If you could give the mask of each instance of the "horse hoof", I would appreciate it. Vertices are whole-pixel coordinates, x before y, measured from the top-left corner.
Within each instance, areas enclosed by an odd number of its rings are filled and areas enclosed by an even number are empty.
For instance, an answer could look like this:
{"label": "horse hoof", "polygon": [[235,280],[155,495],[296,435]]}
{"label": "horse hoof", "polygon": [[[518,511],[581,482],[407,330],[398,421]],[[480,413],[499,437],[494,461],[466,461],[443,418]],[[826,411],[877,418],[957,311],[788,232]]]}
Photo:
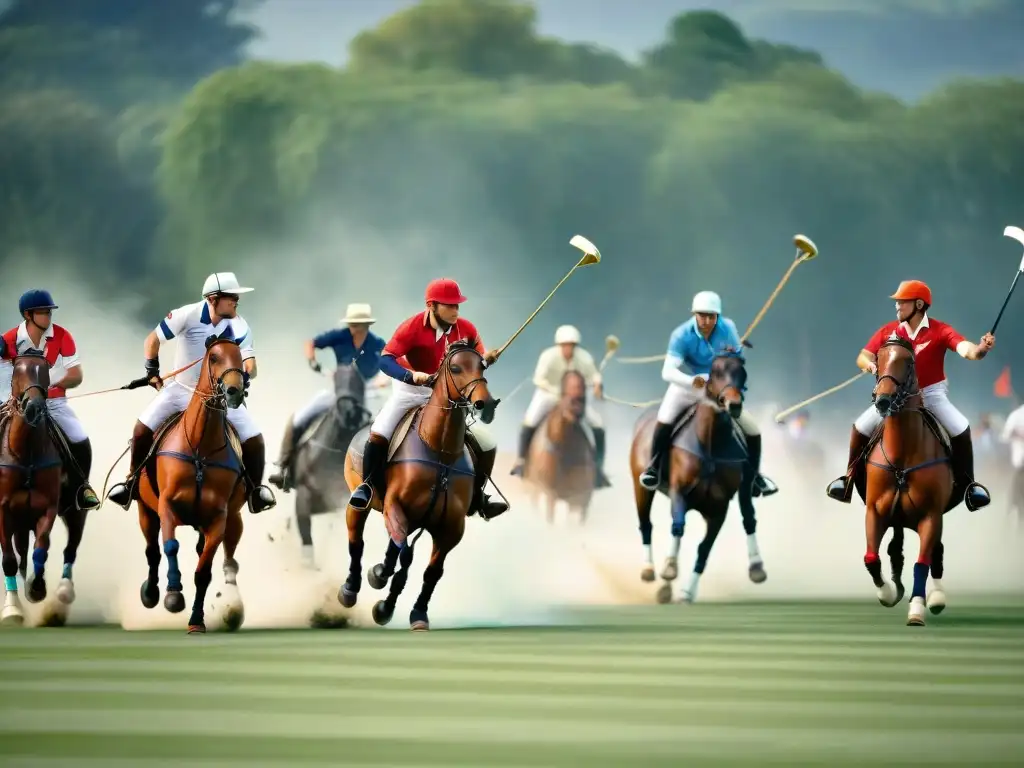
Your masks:
{"label": "horse hoof", "polygon": [[183,611],[185,607],[185,599],[183,595],[180,591],[168,591],[164,598],[164,606],[167,611],[171,613],[179,613]]}
{"label": "horse hoof", "polygon": [[35,604],[45,600],[47,594],[47,590],[45,580],[34,574],[27,586],[26,593],[26,597],[29,602]]}
{"label": "horse hoof", "polygon": [[190,624],[187,632],[189,635],[198,634],[206,634],[206,627],[204,623],[198,623],[196,624]]}
{"label": "horse hoof", "polygon": [[657,590],[656,597],[656,602],[659,604],[667,604],[671,601],[672,595],[672,589],[671,584],[665,583]]}
{"label": "horse hoof", "polygon": [[73,582],[69,579],[63,577],[59,584],[56,595],[58,599],[62,604],[69,605],[73,603],[76,596]]}
{"label": "horse hoof", "polygon": [[688,591],[684,591],[681,595],[679,600],[680,604],[685,604],[690,605],[695,602],[695,595]]}
{"label": "horse hoof", "polygon": [[655,581],[656,576],[655,571],[652,565],[648,565],[643,568],[641,572],[641,580],[644,582],[651,582]]}
{"label": "horse hoof", "polygon": [[157,586],[151,585],[148,580],[143,582],[140,591],[140,598],[141,602],[145,608],[150,609],[154,608],[159,601],[159,590]]}
{"label": "horse hoof", "polygon": [[381,600],[374,604],[371,612],[374,622],[380,626],[384,626],[388,624],[392,618],[393,614],[393,610],[389,612],[385,601]]}
{"label": "horse hoof", "polygon": [[225,613],[222,620],[223,626],[226,631],[231,632],[238,631],[244,622],[244,608],[240,605],[236,605],[229,608]]}
{"label": "horse hoof", "polygon": [[767,575],[762,562],[751,563],[748,570],[748,574],[750,581],[756,584],[764,583],[767,579]]}
{"label": "horse hoof", "polygon": [[382,590],[387,584],[388,579],[384,575],[384,568],[383,564],[377,564],[368,570],[367,575],[367,580],[370,586],[376,590]]}
{"label": "horse hoof", "polygon": [[928,595],[927,602],[927,607],[932,614],[935,615],[942,613],[946,606],[946,596],[942,590],[935,589]]}
{"label": "horse hoof", "polygon": [[916,597],[911,600],[907,621],[907,626],[925,626],[925,608],[924,601],[921,597]]}
{"label": "horse hoof", "polygon": [[429,621],[426,611],[421,611],[413,608],[410,613],[410,627],[412,631],[425,631],[429,630]]}
{"label": "horse hoof", "polygon": [[357,604],[358,592],[350,587],[348,581],[339,589],[338,600],[341,605],[346,608],[352,608]]}
{"label": "horse hoof", "polygon": [[429,631],[429,622],[424,620],[422,621],[416,621],[411,623],[410,627],[411,631]]}
{"label": "horse hoof", "polygon": [[0,620],[0,625],[5,626],[22,626],[24,622],[24,616],[20,611],[8,613],[6,611]]}
{"label": "horse hoof", "polygon": [[678,576],[678,571],[677,560],[673,557],[666,558],[666,561],[661,576],[662,579],[666,581],[674,581]]}
{"label": "horse hoof", "polygon": [[892,582],[886,581],[882,587],[877,588],[876,595],[881,605],[888,608],[892,608],[899,602],[897,590]]}

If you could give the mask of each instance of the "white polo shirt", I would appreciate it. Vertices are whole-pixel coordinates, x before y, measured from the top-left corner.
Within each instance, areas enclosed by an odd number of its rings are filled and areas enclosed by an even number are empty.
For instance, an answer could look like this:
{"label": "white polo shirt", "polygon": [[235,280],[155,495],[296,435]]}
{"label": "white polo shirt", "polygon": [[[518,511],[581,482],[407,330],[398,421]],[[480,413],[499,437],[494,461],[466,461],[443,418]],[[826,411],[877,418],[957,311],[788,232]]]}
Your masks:
{"label": "white polo shirt", "polygon": [[[155,331],[162,344],[173,339],[178,340],[173,369],[181,368],[196,360],[202,360],[206,353],[206,340],[211,335],[233,339],[240,347],[243,361],[256,358],[251,328],[241,316],[229,319],[222,319],[213,325],[207,300],[180,307],[172,311],[160,322]],[[198,383],[201,366],[196,365],[174,378],[193,388]]]}

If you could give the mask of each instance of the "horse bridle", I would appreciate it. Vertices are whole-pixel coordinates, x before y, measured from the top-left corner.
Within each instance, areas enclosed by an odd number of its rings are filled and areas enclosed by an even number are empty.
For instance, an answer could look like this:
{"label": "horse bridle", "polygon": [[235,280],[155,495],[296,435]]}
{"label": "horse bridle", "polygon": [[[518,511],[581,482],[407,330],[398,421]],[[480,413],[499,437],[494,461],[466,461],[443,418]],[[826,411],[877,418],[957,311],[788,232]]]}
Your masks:
{"label": "horse bridle", "polygon": [[[429,378],[425,385],[432,387],[436,382],[437,377],[443,372],[445,379],[445,388],[450,407],[468,407],[471,403],[470,398],[475,387],[480,383],[487,384],[487,377],[479,377],[470,381],[460,388],[456,384],[454,377],[450,370],[451,360],[458,352],[468,351],[474,353],[483,361],[483,357],[476,348],[468,346],[460,346],[453,349],[449,347],[442,364],[440,371]],[[458,395],[458,399],[452,399],[450,392],[454,388]],[[500,402],[496,400],[495,405]]]}
{"label": "horse bridle", "polygon": [[[892,415],[899,413],[910,399],[919,393],[918,389],[911,392],[910,387],[911,382],[916,380],[916,372],[913,351],[911,351],[907,378],[902,382],[892,375],[887,373],[880,375],[876,372],[876,383],[872,393],[871,403],[877,402],[877,387],[883,381],[889,378],[896,386],[896,390],[892,395],[887,414]],[[882,347],[898,346],[907,350],[907,344],[901,340],[890,339],[883,343]]]}
{"label": "horse bridle", "polygon": [[226,394],[224,382],[225,377],[231,373],[239,373],[243,382],[243,402],[244,400],[244,394],[246,373],[243,368],[233,367],[224,369],[219,376],[215,379],[212,370],[212,366],[208,366],[208,379],[213,395],[206,400],[207,407],[216,407],[225,410],[227,409],[226,400]]}
{"label": "horse bridle", "polygon": [[[729,372],[728,376],[729,380],[727,385],[723,387],[717,396],[713,396],[710,389],[711,373],[709,370],[706,384],[704,388],[706,397],[714,401],[720,407],[726,407],[724,400],[724,394],[727,389],[731,387],[735,388],[739,392],[741,404],[745,401],[745,382],[741,382],[739,379],[740,370],[745,373],[745,369],[742,365],[736,370]],[[741,359],[738,355],[728,355],[727,357]]]}
{"label": "horse bridle", "polygon": [[[48,388],[39,383],[38,380],[33,380],[23,391],[19,397],[15,400],[15,411],[28,423],[27,419],[25,419],[25,408],[27,407],[29,399],[29,393],[33,390],[38,390],[41,394],[44,400],[48,397]],[[45,359],[38,355],[21,355],[24,357],[29,357],[35,359]],[[38,426],[38,423],[28,425],[33,427]],[[47,413],[44,408],[43,414]]]}

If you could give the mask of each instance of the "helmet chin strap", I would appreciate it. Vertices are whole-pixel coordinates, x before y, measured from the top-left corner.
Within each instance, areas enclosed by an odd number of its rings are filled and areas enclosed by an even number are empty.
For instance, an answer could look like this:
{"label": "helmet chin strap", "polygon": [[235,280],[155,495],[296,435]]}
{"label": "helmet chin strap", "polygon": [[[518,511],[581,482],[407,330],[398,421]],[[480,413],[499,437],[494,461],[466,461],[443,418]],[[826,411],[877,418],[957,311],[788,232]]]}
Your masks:
{"label": "helmet chin strap", "polygon": [[34,319],[35,310],[29,310],[24,314],[28,316],[25,319],[26,323],[30,324],[36,328],[44,334],[47,329],[39,325]]}

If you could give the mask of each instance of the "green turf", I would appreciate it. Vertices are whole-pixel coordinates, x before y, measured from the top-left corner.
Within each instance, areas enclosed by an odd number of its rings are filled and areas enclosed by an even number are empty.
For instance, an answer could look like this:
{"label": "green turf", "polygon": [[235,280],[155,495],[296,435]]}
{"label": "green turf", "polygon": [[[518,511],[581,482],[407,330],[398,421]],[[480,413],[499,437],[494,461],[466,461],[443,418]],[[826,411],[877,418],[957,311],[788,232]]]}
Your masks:
{"label": "green turf", "polygon": [[790,602],[602,609],[577,612],[571,626],[434,631],[427,634],[377,630],[257,631],[189,637],[182,632],[124,632],[110,627],[0,630],[0,766],[152,767],[161,766],[495,766],[844,765],[1024,765],[1024,601],[974,601],[956,604],[923,629],[905,627],[906,603],[893,611],[863,603]]}

